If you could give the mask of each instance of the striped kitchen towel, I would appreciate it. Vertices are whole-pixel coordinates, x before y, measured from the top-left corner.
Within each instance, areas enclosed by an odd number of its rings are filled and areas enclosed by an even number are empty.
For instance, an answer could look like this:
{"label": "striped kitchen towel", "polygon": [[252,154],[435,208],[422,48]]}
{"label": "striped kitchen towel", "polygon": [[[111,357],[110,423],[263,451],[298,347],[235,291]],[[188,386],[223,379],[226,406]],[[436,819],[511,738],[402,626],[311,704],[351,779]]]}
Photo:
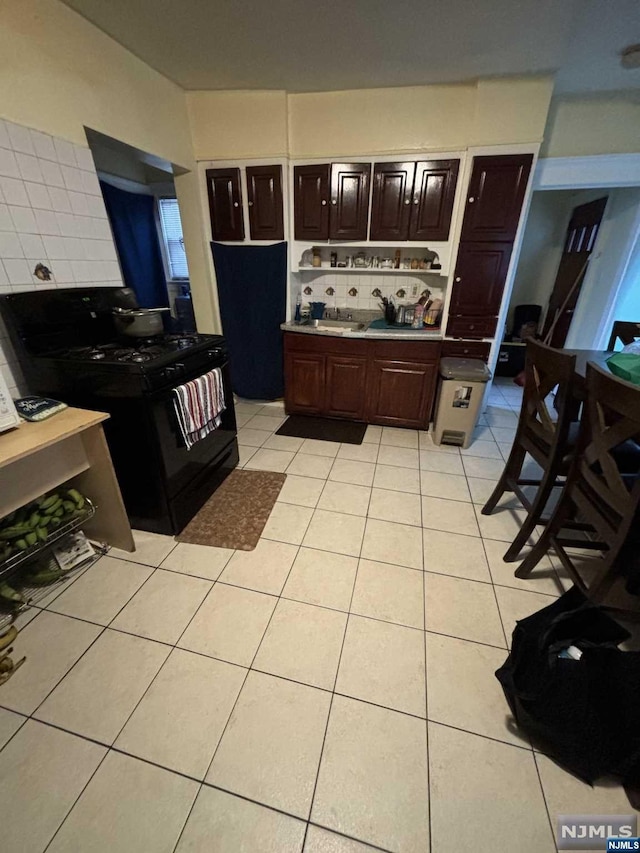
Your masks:
{"label": "striped kitchen towel", "polygon": [[221,413],[226,409],[221,368],[216,368],[199,377],[173,389],[175,411],[185,444],[188,449],[215,429],[219,427],[221,420]]}

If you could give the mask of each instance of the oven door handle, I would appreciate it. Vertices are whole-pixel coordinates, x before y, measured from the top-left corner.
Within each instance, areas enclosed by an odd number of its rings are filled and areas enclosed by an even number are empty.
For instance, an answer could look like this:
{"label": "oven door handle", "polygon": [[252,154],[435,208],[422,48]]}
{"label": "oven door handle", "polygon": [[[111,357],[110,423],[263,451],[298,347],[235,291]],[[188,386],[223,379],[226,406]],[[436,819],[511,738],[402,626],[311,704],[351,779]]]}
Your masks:
{"label": "oven door handle", "polygon": [[[218,368],[223,371],[223,386],[226,394],[227,390],[224,373],[229,363],[226,358],[223,362],[210,365],[205,369],[201,367],[194,371],[177,376],[168,384],[161,388],[149,393],[147,396],[152,400],[156,400],[164,397],[171,398],[173,389],[195,379],[212,370]],[[229,393],[232,393],[229,386]]]}

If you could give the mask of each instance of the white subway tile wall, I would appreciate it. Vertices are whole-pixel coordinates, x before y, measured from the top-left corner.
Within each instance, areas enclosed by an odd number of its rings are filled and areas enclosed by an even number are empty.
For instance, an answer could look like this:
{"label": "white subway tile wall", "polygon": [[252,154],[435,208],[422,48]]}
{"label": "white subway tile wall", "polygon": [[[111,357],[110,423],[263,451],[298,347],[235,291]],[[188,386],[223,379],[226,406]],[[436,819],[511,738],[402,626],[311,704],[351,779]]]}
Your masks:
{"label": "white subway tile wall", "polygon": [[[88,148],[0,119],[0,294],[57,287],[122,286],[121,272],[91,152]],[[0,368],[14,396],[24,392],[23,379],[4,326],[0,318]],[[38,262],[48,267],[53,275],[50,282],[41,281],[33,273]]]}
{"label": "white subway tile wall", "polygon": [[[431,292],[431,299],[444,298],[446,278],[427,273],[412,275],[351,273],[323,272],[292,273],[291,300],[294,307],[299,292],[304,306],[310,301],[326,302],[327,308],[340,308],[379,309],[380,297],[371,295],[375,289],[379,289],[382,295],[388,298],[392,296],[395,303],[415,303],[426,288]],[[305,295],[304,290],[308,285],[313,291],[311,295]],[[397,297],[398,290],[405,290],[405,297]],[[335,291],[332,296],[326,293],[327,288],[331,288]],[[354,287],[358,294],[352,297],[349,292]]]}

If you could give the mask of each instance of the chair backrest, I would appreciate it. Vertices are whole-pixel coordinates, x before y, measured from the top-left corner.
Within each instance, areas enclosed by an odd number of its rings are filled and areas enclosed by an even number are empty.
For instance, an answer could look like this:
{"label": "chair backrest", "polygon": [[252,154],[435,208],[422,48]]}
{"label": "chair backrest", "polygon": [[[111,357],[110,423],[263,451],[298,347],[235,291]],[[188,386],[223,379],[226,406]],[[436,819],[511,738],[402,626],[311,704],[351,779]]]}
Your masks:
{"label": "chair backrest", "polygon": [[[638,468],[625,474],[619,467],[617,455],[622,445],[634,447],[640,436],[640,387],[618,378],[590,362],[586,374],[586,399],[583,410],[575,463],[569,475],[567,486],[568,492],[603,539],[611,547],[626,535],[634,521],[640,504],[640,478]],[[640,447],[636,463],[640,466]]]}
{"label": "chair backrest", "polygon": [[614,321],[611,334],[607,348],[610,351],[614,351],[617,340],[620,340],[624,346],[632,343],[640,338],[640,322]]}
{"label": "chair backrest", "polygon": [[[535,457],[531,447],[538,449],[541,454],[548,457],[552,453],[563,448],[566,444],[573,409],[570,391],[575,369],[576,356],[551,347],[534,340],[528,340],[527,345],[525,367],[525,381],[518,430],[520,440]],[[557,387],[555,399],[555,412],[550,411],[547,400],[550,394]]]}

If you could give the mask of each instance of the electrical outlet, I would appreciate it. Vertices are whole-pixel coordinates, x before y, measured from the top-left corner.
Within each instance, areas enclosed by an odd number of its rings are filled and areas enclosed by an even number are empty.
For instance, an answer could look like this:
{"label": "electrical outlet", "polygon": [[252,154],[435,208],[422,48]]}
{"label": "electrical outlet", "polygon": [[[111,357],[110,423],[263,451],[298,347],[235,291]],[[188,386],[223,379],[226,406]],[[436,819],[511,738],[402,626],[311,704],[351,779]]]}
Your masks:
{"label": "electrical outlet", "polygon": [[418,295],[418,286],[417,284],[413,284],[412,287],[412,296],[414,296],[414,297]]}

